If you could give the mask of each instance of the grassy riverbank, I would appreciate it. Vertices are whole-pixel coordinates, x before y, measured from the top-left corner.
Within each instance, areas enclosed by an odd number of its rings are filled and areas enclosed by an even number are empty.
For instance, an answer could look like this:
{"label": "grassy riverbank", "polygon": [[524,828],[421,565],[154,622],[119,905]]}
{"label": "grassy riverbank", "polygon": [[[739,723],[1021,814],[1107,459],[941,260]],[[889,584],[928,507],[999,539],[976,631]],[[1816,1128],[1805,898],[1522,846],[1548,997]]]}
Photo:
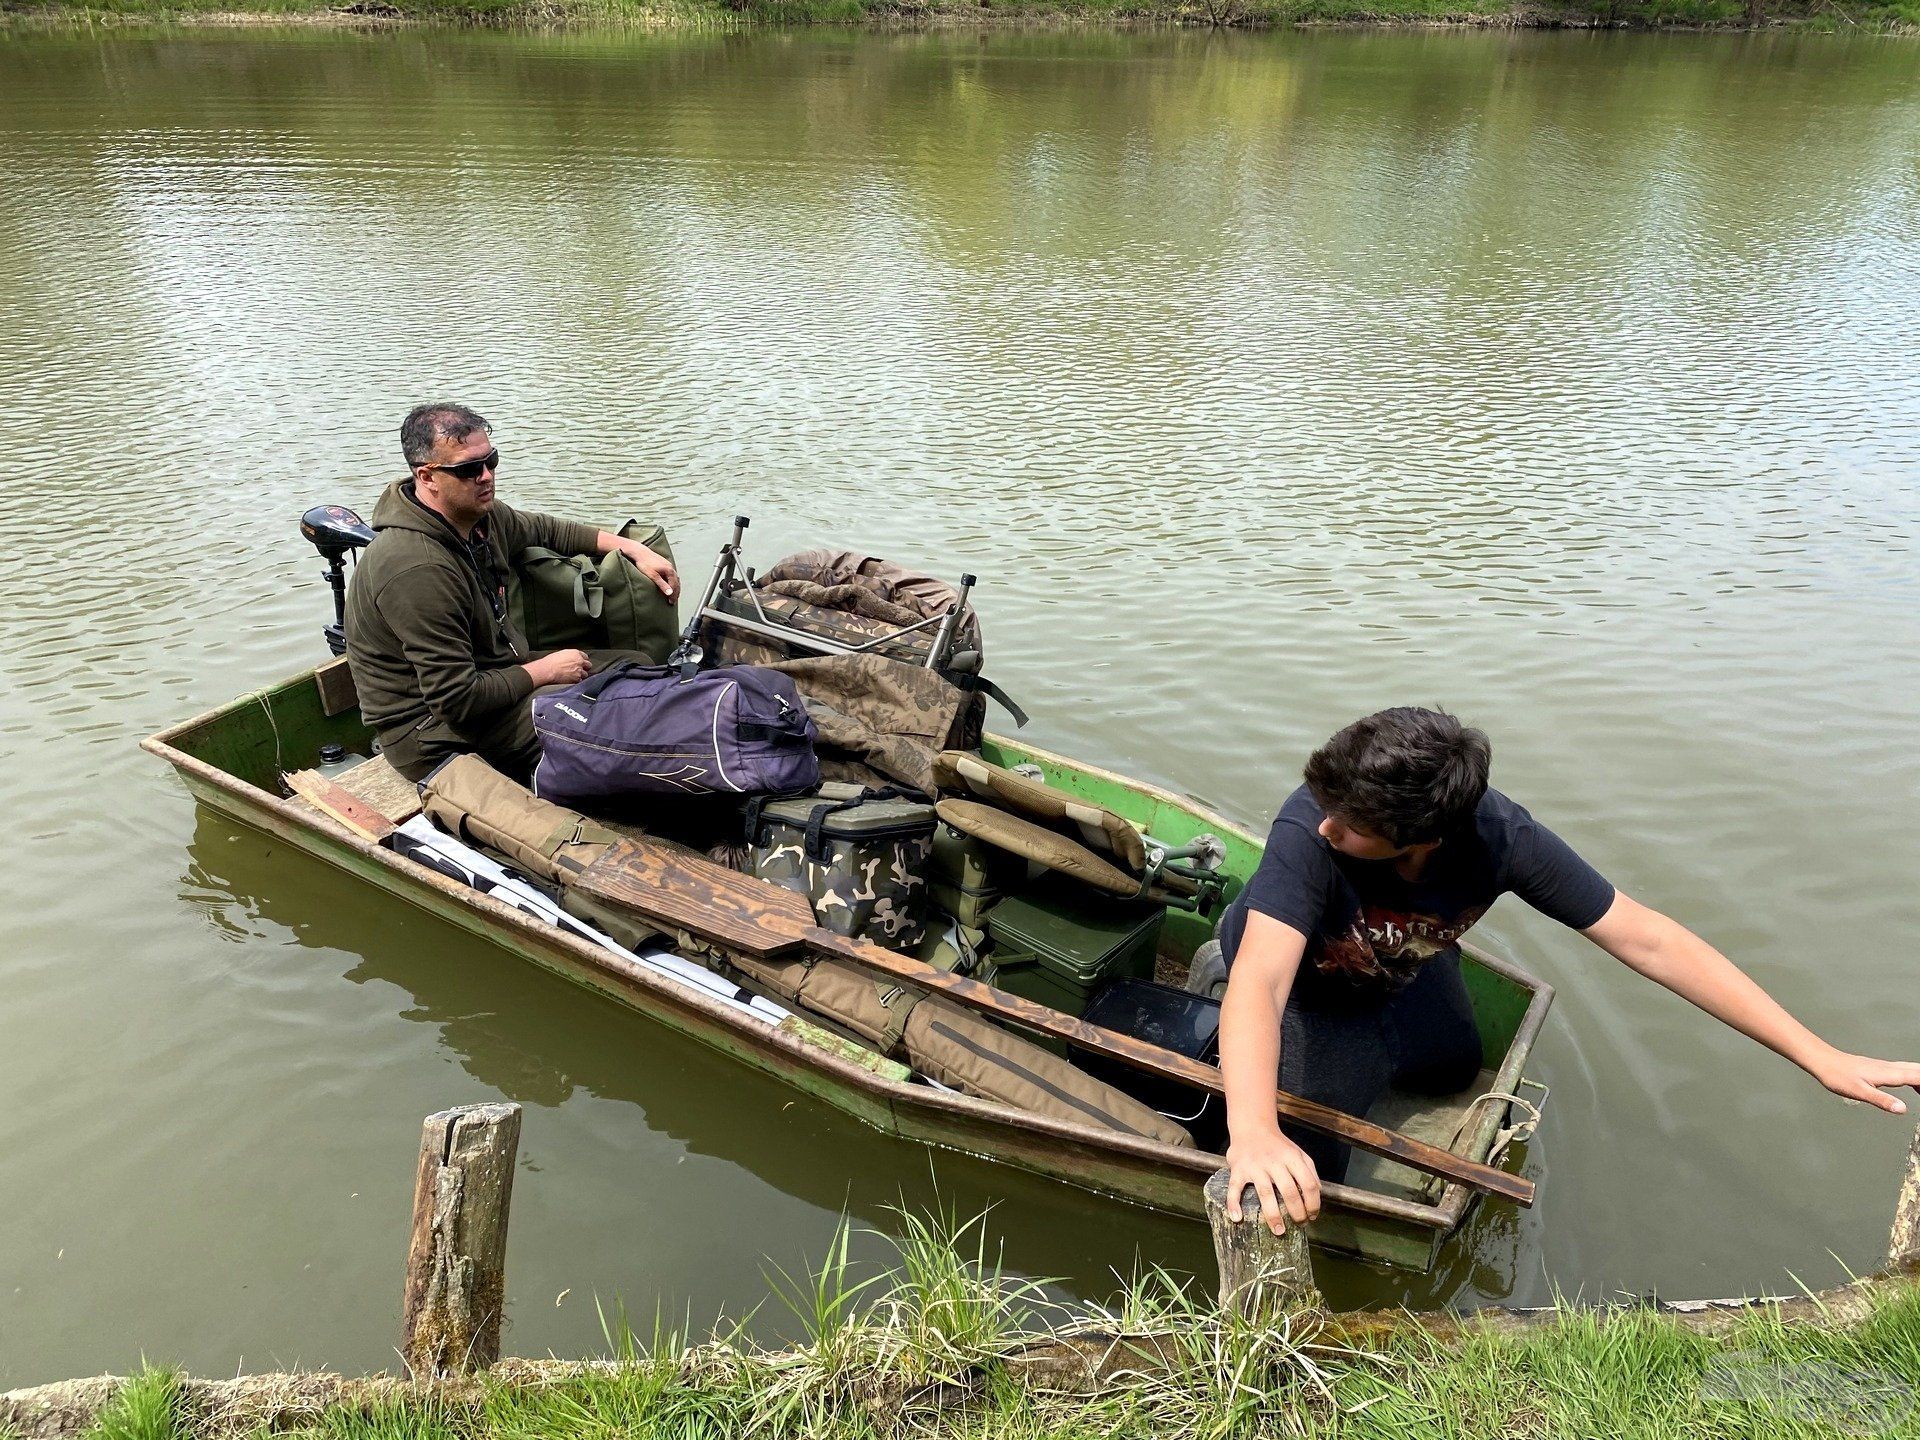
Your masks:
{"label": "grassy riverbank", "polygon": [[483,1380],[430,1387],[306,1376],[200,1383],[157,1369],[118,1385],[108,1402],[63,1429],[14,1417],[21,1434],[85,1433],[89,1440],[233,1440],[285,1433],[311,1440],[620,1440],[629,1437],[807,1436],[809,1440],[902,1440],[913,1435],[1018,1440],[1226,1440],[1232,1436],[1366,1437],[1747,1437],[1920,1436],[1920,1287],[1892,1282],[1870,1299],[1797,1324],[1765,1311],[1743,1312],[1705,1330],[1650,1311],[1569,1312],[1538,1326],[1447,1335],[1394,1327],[1363,1341],[1318,1319],[1253,1331],[1158,1274],[1136,1283],[1107,1311],[1070,1320],[1051,1312],[1032,1285],[1009,1283],[931,1229],[909,1222],[898,1269],[860,1284],[848,1275],[843,1247],[813,1280],[778,1286],[808,1334],[799,1347],[772,1353],[734,1334],[691,1347],[667,1332],[642,1345],[618,1325],[608,1327],[613,1354],[603,1362],[509,1362]]}
{"label": "grassy riverbank", "polygon": [[1920,27],[1919,0],[1599,0],[0,0],[0,29],[96,27],[139,22],[197,25],[287,24],[374,27],[442,23],[514,28],[612,24],[675,28],[731,28],[756,25],[855,24],[894,27],[1089,24],[1265,28],[1290,25],[1445,25],[1518,28],[1763,29],[1909,31]]}

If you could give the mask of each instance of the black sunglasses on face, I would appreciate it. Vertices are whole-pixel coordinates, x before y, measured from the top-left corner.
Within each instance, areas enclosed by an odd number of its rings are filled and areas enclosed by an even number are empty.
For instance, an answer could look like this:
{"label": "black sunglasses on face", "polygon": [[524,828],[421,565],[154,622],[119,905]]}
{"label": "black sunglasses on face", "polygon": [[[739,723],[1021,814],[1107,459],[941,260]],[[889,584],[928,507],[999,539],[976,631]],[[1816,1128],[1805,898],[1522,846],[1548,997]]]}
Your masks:
{"label": "black sunglasses on face", "polygon": [[500,452],[495,447],[482,457],[452,465],[431,465],[427,467],[450,475],[464,482],[471,482],[479,479],[487,470],[497,470],[500,458]]}

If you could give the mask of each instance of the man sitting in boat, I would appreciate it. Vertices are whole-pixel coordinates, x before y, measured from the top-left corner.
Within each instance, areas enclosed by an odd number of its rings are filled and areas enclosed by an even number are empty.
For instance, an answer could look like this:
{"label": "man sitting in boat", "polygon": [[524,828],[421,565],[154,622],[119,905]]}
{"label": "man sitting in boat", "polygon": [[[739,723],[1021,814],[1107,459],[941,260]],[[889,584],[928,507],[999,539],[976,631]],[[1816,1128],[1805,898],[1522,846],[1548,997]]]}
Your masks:
{"label": "man sitting in boat", "polygon": [[1717,950],[1673,920],[1623,895],[1549,829],[1488,784],[1488,737],[1440,711],[1398,707],[1347,725],[1309,758],[1302,784],[1278,811],[1259,869],[1222,919],[1220,938],[1229,976],[1219,1038],[1230,1129],[1229,1213],[1237,1220],[1243,1185],[1253,1184],[1271,1228],[1318,1213],[1320,1180],[1340,1181],[1350,1156],[1346,1146],[1308,1131],[1290,1137],[1277,1123],[1272,1093],[1278,1088],[1362,1117],[1391,1084],[1416,1093],[1453,1093],[1471,1084],[1481,1064],[1481,1043],[1462,976],[1458,939],[1505,892],[1592,939],[1617,959],[1799,1065],[1835,1094],[1901,1114],[1905,1105],[1879,1087],[1920,1087],[1920,1066],[1844,1053],[1812,1034]]}
{"label": "man sitting in boat", "polygon": [[631,652],[566,649],[533,656],[507,617],[507,566],[524,549],[537,545],[565,554],[622,552],[671,599],[680,583],[672,563],[643,544],[588,525],[510,508],[495,499],[498,458],[486,419],[462,405],[432,404],[412,409],[401,426],[401,447],[411,473],[385,490],[372,513],[375,537],[357,562],[344,613],[348,658],[364,719],[377,731],[384,756],[403,776],[418,781],[453,754],[475,750],[501,771],[525,780],[539,754],[527,699],[541,686],[571,684],[620,659],[659,660]]}

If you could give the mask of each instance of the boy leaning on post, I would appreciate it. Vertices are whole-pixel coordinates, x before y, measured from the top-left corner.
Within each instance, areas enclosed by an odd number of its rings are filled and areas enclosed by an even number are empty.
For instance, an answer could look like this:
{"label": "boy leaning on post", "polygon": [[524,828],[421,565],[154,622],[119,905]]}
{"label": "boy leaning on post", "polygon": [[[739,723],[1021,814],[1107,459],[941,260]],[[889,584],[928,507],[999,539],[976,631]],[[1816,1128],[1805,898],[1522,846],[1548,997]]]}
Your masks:
{"label": "boy leaning on post", "polygon": [[1318,1214],[1321,1182],[1342,1179],[1350,1153],[1338,1141],[1304,1130],[1291,1135],[1278,1124],[1272,1094],[1277,1087],[1361,1117],[1391,1084],[1420,1093],[1453,1093],[1470,1084],[1480,1068],[1481,1044],[1460,970],[1458,939],[1508,891],[1582,934],[1619,961],[1797,1064],[1835,1094],[1901,1115],[1906,1105],[1883,1088],[1920,1087],[1920,1066],[1839,1051],[1804,1027],[1728,959],[1681,924],[1618,891],[1559,837],[1487,783],[1491,751],[1487,736],[1443,712],[1402,706],[1347,725],[1309,758],[1302,784],[1282,803],[1258,870],[1221,920],[1220,939],[1228,974],[1219,1041],[1230,1128],[1228,1215],[1239,1221],[1244,1186],[1252,1184],[1274,1232]]}

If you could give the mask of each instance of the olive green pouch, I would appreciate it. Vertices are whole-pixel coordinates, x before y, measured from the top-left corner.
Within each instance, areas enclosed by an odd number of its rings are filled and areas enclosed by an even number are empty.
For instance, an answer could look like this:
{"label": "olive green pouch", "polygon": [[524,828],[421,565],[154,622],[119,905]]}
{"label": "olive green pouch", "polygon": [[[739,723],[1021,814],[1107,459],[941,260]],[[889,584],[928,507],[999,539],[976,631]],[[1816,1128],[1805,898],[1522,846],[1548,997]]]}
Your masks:
{"label": "olive green pouch", "polygon": [[933,904],[964,926],[976,929],[984,927],[988,913],[1006,892],[1025,881],[1028,865],[1021,858],[943,823],[936,826],[929,873]]}
{"label": "olive green pouch", "polygon": [[[542,547],[529,547],[513,558],[508,579],[509,619],[534,653],[566,648],[639,651],[661,664],[677,643],[679,632],[677,601],[669,599],[622,554],[568,556]],[[673,554],[662,527],[629,520],[618,532],[622,538],[635,539],[670,560]]]}

